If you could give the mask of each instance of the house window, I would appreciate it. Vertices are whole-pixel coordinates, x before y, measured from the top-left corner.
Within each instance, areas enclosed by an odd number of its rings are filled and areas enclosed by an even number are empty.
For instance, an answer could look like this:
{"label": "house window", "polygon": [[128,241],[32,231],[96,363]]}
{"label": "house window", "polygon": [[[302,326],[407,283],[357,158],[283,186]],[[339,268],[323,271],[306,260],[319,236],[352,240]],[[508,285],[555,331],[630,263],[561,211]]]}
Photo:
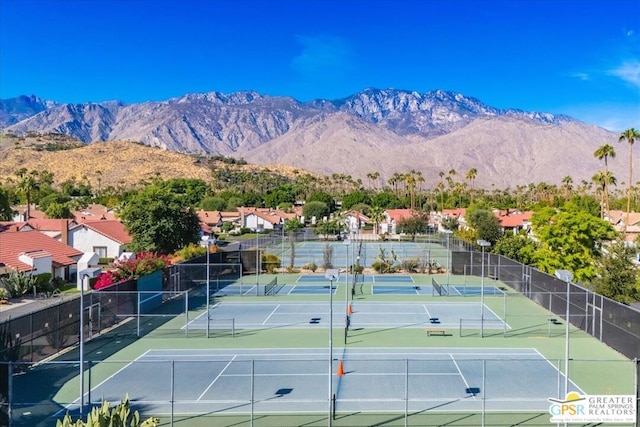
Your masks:
{"label": "house window", "polygon": [[100,258],[106,258],[107,256],[107,247],[99,247],[95,246],[97,247],[93,247],[93,252],[95,252],[98,256]]}

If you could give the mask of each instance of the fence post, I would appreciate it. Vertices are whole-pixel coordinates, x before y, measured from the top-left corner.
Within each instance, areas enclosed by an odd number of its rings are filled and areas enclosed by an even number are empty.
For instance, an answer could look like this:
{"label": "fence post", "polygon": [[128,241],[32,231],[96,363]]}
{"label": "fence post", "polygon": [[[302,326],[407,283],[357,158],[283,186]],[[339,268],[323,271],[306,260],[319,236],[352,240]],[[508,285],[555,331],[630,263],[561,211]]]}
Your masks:
{"label": "fence post", "polygon": [[9,361],[8,367],[8,371],[7,404],[7,411],[9,426],[10,427],[12,426],[12,412],[13,380],[12,382],[13,374],[13,362]]}
{"label": "fence post", "polygon": [[170,388],[171,386],[170,394],[171,404],[170,421],[170,425],[173,426],[174,424],[174,413],[175,391],[175,361],[173,358],[171,361],[171,377],[170,383],[171,381]]}
{"label": "fence post", "polygon": [[405,394],[404,398],[405,402],[404,427],[408,427],[408,419],[409,391],[409,387],[408,383],[409,379],[408,370],[409,362],[408,364],[408,359],[405,359]]}
{"label": "fence post", "polygon": [[189,335],[189,314],[188,316],[189,310],[189,303],[188,305],[189,299],[189,290],[186,290],[185,295],[185,336],[188,337]]}

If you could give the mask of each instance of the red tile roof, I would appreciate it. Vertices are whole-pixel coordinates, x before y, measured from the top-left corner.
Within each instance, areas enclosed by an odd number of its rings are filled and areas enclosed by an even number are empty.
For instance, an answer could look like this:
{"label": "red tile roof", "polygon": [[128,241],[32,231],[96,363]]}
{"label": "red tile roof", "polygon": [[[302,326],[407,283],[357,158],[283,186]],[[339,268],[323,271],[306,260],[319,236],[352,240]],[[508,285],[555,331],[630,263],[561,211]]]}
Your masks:
{"label": "red tile roof", "polygon": [[67,245],[61,243],[53,239],[38,231],[26,231],[22,232],[14,231],[0,233],[0,262],[11,268],[20,271],[29,271],[33,268],[19,260],[19,255],[28,252],[32,253],[44,251],[52,255],[52,260],[55,264],[64,266],[73,265],[78,261],[74,258],[82,257],[83,253]]}
{"label": "red tile roof", "polygon": [[132,240],[131,236],[127,232],[123,223],[117,220],[105,220],[101,221],[93,221],[82,223],[75,227],[85,227],[93,230],[98,233],[103,235],[121,244],[126,244],[131,242]]}
{"label": "red tile roof", "polygon": [[91,204],[81,210],[72,212],[77,222],[99,221],[102,220],[116,220],[116,217],[114,211],[102,205],[98,204]]}
{"label": "red tile roof", "polygon": [[415,213],[416,212],[410,209],[388,209],[384,212],[389,216],[391,220],[397,223],[404,218],[411,218]]}
{"label": "red tile roof", "polygon": [[533,212],[527,211],[528,212],[513,214],[506,216],[499,217],[500,225],[505,228],[509,228],[522,227],[526,222],[530,222]]}

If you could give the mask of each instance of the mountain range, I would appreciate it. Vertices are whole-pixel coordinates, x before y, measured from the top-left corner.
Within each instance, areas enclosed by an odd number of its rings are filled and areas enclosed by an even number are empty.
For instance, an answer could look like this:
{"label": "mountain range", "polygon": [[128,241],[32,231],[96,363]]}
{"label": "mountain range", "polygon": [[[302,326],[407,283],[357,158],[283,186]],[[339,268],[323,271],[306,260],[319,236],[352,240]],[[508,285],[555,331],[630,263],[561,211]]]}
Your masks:
{"label": "mountain range", "polygon": [[74,137],[87,144],[108,141],[132,141],[177,152],[237,157],[259,165],[284,164],[322,174],[347,174],[366,181],[368,174],[379,172],[381,182],[396,174],[413,170],[421,172],[429,184],[440,180],[439,174],[455,170],[460,181],[470,168],[478,170],[474,186],[503,188],[542,182],[559,184],[565,176],[571,176],[574,182],[587,181],[604,166],[592,153],[604,143],[613,144],[619,155],[609,160],[609,166],[620,184],[627,179],[627,145],[617,145],[618,134],[562,115],[491,107],[474,98],[457,93],[437,90],[424,93],[392,89],[366,89],[344,99],[301,102],[289,97],[269,96],[250,91],[227,94],[216,92],[189,94],[164,101],[128,104],[118,101],[77,104],[65,104],[29,96],[0,100],[0,127],[5,133],[22,134],[30,132],[61,133]]}

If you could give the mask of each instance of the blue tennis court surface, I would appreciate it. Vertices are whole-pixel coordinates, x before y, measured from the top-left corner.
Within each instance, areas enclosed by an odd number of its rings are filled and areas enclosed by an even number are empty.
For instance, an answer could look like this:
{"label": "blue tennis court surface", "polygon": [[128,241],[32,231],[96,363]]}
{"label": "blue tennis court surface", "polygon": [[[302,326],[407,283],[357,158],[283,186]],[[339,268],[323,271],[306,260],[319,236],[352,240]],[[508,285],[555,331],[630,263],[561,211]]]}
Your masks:
{"label": "blue tennis court surface", "polygon": [[[123,389],[133,396],[140,396],[132,404],[159,415],[171,413],[169,402],[174,401],[174,412],[182,414],[210,413],[229,414],[245,414],[250,411],[291,413],[322,412],[328,407],[328,377],[332,374],[332,394],[336,394],[336,412],[347,411],[404,411],[407,404],[409,411],[479,411],[485,404],[487,410],[546,411],[549,405],[547,398],[565,396],[562,375],[554,366],[534,349],[384,348],[335,348],[330,358],[326,348],[306,349],[229,349],[149,350],[133,362],[113,366],[117,372],[89,390],[91,400],[119,401]],[[570,383],[570,390],[585,394],[575,384]],[[338,375],[338,363],[342,363],[344,375]]]}
{"label": "blue tennis court surface", "polygon": [[374,295],[386,294],[395,295],[432,295],[433,291],[431,285],[418,285],[404,286],[382,285],[372,285],[371,289],[371,293]]}
{"label": "blue tennis court surface", "polygon": [[[406,275],[356,275],[356,283],[414,283],[413,277]],[[327,282],[328,280],[324,275],[301,275],[296,281],[296,283],[321,282]],[[353,283],[354,279],[353,275],[346,275],[341,274],[337,282],[342,282]]]}
{"label": "blue tennis court surface", "polygon": [[[383,328],[396,327],[423,328],[431,325],[431,319],[438,318],[438,328],[458,329],[463,318],[467,327],[480,326],[481,306],[478,302],[440,302],[418,303],[392,302],[358,302],[350,304],[353,312],[349,321],[352,328]],[[228,329],[232,318],[235,329],[297,328],[328,327],[329,323],[330,309],[328,302],[289,303],[285,302],[220,302],[211,307],[209,311],[209,322],[212,329],[222,328]],[[483,306],[485,329],[509,329],[508,325],[488,307]],[[335,328],[343,327],[347,309],[344,301],[333,302],[333,322]],[[188,329],[205,329],[207,320],[205,313],[188,322]],[[318,319],[314,323],[311,319]]]}

